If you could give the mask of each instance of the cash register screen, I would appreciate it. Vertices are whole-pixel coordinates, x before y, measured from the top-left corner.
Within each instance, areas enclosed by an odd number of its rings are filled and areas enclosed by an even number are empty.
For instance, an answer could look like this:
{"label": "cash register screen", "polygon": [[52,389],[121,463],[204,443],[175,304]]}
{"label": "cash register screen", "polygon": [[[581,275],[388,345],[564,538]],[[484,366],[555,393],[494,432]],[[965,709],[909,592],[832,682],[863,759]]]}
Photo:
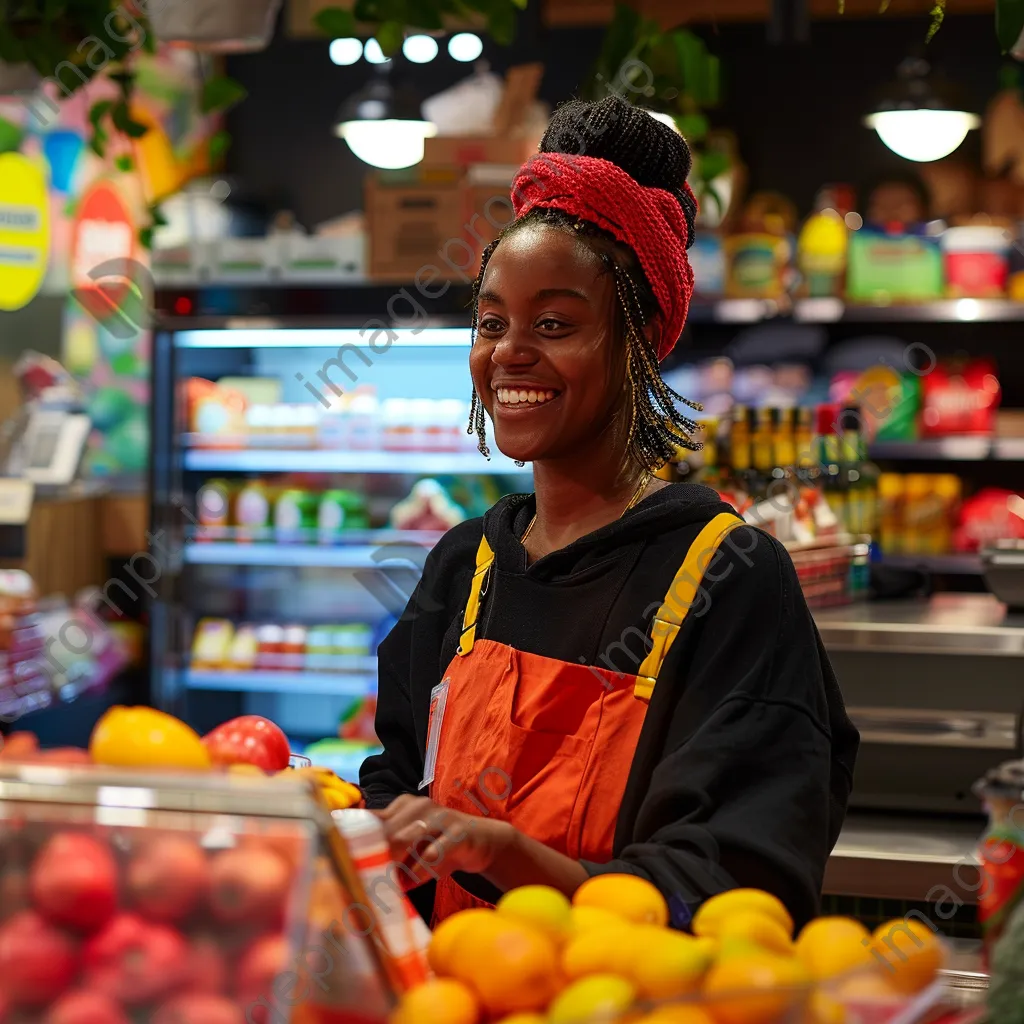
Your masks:
{"label": "cash register screen", "polygon": [[62,428],[57,424],[44,427],[35,433],[33,447],[30,454],[29,469],[41,470],[49,468],[53,462],[56,452]]}

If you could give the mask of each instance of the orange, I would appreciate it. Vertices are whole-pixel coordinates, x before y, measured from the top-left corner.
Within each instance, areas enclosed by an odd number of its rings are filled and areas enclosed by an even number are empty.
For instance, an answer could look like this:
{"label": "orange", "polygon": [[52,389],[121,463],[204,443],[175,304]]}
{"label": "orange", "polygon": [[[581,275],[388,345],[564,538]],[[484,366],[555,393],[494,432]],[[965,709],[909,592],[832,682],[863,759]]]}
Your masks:
{"label": "orange", "polygon": [[596,907],[584,906],[573,906],[570,910],[570,927],[573,935],[579,935],[592,930],[627,926],[628,922],[620,915],[607,910]]}
{"label": "orange", "polygon": [[844,1005],[855,1004],[901,1003],[905,1001],[903,995],[880,973],[866,973],[853,976],[838,983],[833,994],[834,998]]}
{"label": "orange", "polygon": [[500,899],[496,907],[497,913],[543,931],[557,944],[564,942],[571,932],[571,903],[564,894],[551,887],[540,885],[529,885],[510,890]]}
{"label": "orange", "polygon": [[909,994],[920,991],[932,982],[945,960],[945,950],[935,931],[926,922],[916,919],[897,919],[878,926],[872,937],[874,959],[882,965],[883,976],[899,991]]}
{"label": "orange", "polygon": [[658,1008],[636,1020],[634,1024],[715,1024],[714,1018],[702,1007],[697,1005],[684,1003],[679,1003],[672,1005],[666,1005]]}
{"label": "orange", "polygon": [[812,993],[806,1007],[805,1020],[808,1024],[846,1024],[846,1012],[842,1003],[831,995],[821,990]]}
{"label": "orange", "polygon": [[578,888],[572,902],[575,907],[593,907],[611,911],[630,921],[640,924],[652,924],[665,927],[668,922],[668,906],[660,891],[650,882],[638,876],[626,874],[602,874],[590,878]]}
{"label": "orange", "polygon": [[697,936],[716,937],[723,922],[733,915],[747,911],[756,911],[773,918],[784,928],[787,934],[791,936],[793,931],[792,918],[783,903],[775,896],[762,890],[743,888],[723,892],[708,899],[698,908],[692,923],[692,930]]}
{"label": "orange", "polygon": [[473,988],[489,1015],[498,1016],[544,1009],[556,993],[561,980],[557,947],[544,933],[515,921],[495,915],[496,921],[480,918],[466,925],[452,942],[447,959],[447,973]]}
{"label": "orange", "polygon": [[804,1001],[809,977],[795,957],[781,957],[765,952],[721,960],[713,966],[706,977],[703,989],[709,1012],[719,1024],[775,1024],[784,1014]]}
{"label": "orange", "polygon": [[434,931],[427,952],[428,963],[435,973],[442,976],[450,974],[451,954],[454,943],[465,928],[478,921],[489,921],[496,925],[499,923],[495,912],[488,909],[474,908],[455,913],[440,923]]}
{"label": "orange", "polygon": [[871,952],[871,936],[867,929],[859,922],[850,918],[831,916],[814,919],[801,930],[796,943],[796,955],[816,980],[832,978],[859,969],[869,967],[875,962]]}
{"label": "orange", "polygon": [[480,1008],[476,997],[464,984],[448,979],[438,979],[425,982],[404,995],[397,1010],[390,1017],[390,1024],[477,1024],[480,1018]]}
{"label": "orange", "polygon": [[565,977],[572,980],[595,974],[626,974],[631,959],[633,926],[623,922],[610,927],[596,928],[570,939],[563,951],[561,965]]}
{"label": "orange", "polygon": [[740,939],[749,941],[763,948],[781,955],[792,955],[794,951],[793,943],[788,929],[774,917],[757,910],[743,910],[724,918],[717,926],[716,937],[721,943],[731,939]]}
{"label": "orange", "polygon": [[536,1013],[517,1013],[503,1018],[496,1024],[547,1024],[547,1019],[544,1015]]}

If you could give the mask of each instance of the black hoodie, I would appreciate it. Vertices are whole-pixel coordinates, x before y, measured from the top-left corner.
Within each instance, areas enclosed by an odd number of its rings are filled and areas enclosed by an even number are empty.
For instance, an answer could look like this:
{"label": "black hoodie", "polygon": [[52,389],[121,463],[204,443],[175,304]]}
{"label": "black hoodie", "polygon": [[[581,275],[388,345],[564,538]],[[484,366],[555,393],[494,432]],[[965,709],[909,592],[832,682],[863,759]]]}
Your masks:
{"label": "black hoodie", "polygon": [[[817,913],[824,869],[845,815],[858,741],[787,552],[775,539],[747,526],[731,533],[709,567],[700,591],[662,667],[637,746],[618,817],[612,860],[606,864],[583,864],[590,873],[629,872],[652,880],[669,900],[676,926],[685,927],[696,906],[711,894],[741,885],[771,890],[786,903],[798,924]],[[535,510],[533,495],[509,495],[484,515],[450,530],[431,553],[405,615],[380,646],[377,732],[385,752],[364,762],[361,779],[370,808],[384,807],[400,793],[415,793],[423,772],[430,690],[440,681],[455,652],[482,528],[497,557],[475,635],[552,658],[635,674],[644,656],[652,617],[700,529],[718,513],[732,511],[713,490],[694,484],[675,484],[655,492],[620,519],[529,565],[520,540]],[[500,895],[483,878],[459,875],[457,881],[491,903]],[[416,899],[421,912],[429,913],[429,888]]]}

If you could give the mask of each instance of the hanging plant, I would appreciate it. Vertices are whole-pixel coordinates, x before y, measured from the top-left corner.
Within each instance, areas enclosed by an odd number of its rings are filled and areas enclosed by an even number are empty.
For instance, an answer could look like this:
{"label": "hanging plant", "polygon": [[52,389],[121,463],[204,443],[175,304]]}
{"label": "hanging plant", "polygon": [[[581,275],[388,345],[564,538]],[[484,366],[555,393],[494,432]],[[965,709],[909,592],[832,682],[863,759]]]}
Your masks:
{"label": "hanging plant", "polygon": [[453,23],[480,20],[485,24],[487,33],[499,44],[508,46],[514,39],[518,12],[526,9],[528,0],[356,0],[351,6],[324,8],[314,18],[314,24],[324,35],[333,38],[357,36],[359,26],[370,26],[385,56],[392,56],[400,50],[407,30],[427,32],[440,32]]}
{"label": "hanging plant", "polygon": [[694,163],[689,182],[699,197],[706,196],[724,213],[714,182],[731,169],[732,159],[730,150],[719,135],[711,132],[708,112],[719,105],[721,97],[721,72],[719,60],[698,36],[686,30],[663,31],[654,20],[644,18],[624,3],[618,1],[587,91],[589,98],[600,99],[613,91],[654,112],[670,115],[691,148]]}

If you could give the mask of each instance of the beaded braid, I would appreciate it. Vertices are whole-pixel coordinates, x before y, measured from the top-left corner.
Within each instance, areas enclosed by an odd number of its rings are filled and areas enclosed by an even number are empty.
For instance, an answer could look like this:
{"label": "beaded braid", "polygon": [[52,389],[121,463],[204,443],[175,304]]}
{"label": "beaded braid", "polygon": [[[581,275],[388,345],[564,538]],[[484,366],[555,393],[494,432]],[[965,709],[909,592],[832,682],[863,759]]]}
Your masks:
{"label": "beaded braid", "polygon": [[[678,394],[662,378],[654,345],[642,330],[658,310],[657,302],[632,253],[608,233],[589,222],[579,220],[558,209],[537,208],[510,224],[483,252],[480,270],[473,286],[472,341],[476,338],[478,309],[477,299],[488,262],[499,242],[529,222],[538,222],[572,232],[583,239],[601,259],[614,278],[623,333],[626,344],[626,372],[630,387],[630,419],[627,446],[633,460],[645,469],[653,470],[677,457],[680,449],[699,451],[703,445],[691,438],[698,428],[696,422],[678,409],[678,403],[700,411],[703,407]],[[477,435],[479,452],[490,458],[483,403],[473,389],[467,433]]]}

